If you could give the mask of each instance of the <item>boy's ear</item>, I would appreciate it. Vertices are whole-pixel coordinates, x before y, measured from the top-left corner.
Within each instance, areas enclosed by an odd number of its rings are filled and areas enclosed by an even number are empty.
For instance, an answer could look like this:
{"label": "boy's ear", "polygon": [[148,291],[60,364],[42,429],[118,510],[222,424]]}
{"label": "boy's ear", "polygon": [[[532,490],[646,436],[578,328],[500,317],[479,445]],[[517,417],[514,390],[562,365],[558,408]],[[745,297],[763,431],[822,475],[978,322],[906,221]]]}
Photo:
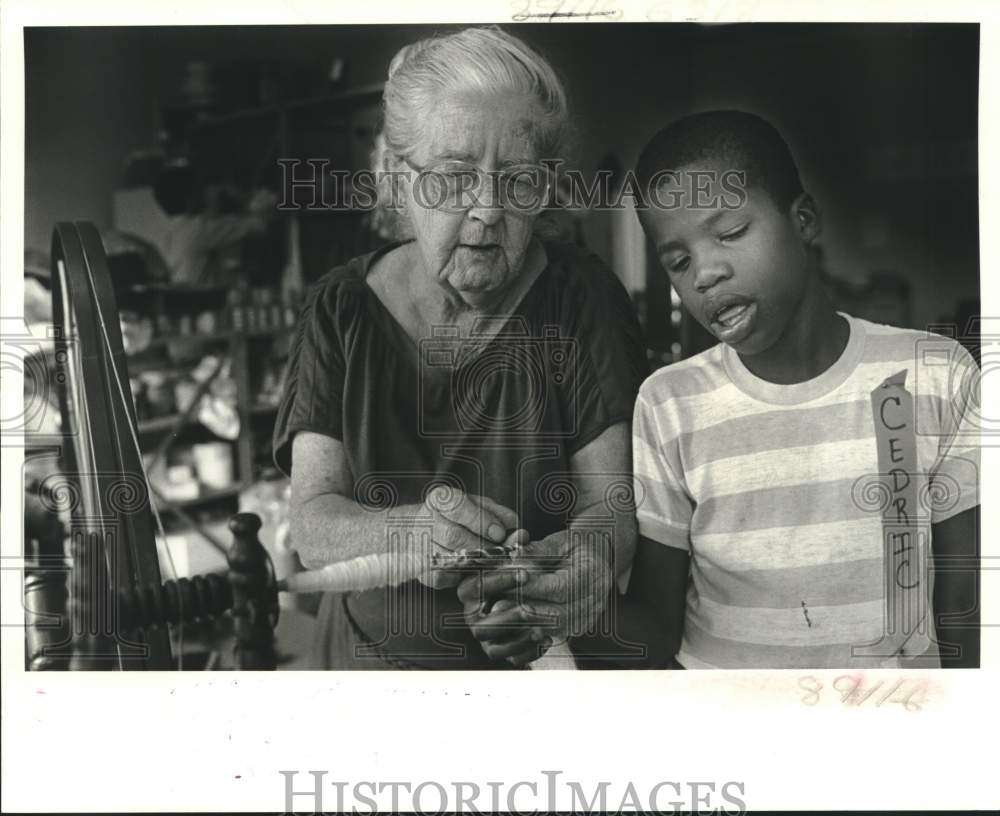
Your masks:
{"label": "boy's ear", "polygon": [[793,202],[790,208],[790,214],[801,239],[805,243],[810,243],[820,236],[822,230],[822,224],[820,214],[817,206],[811,195],[807,193],[801,193]]}

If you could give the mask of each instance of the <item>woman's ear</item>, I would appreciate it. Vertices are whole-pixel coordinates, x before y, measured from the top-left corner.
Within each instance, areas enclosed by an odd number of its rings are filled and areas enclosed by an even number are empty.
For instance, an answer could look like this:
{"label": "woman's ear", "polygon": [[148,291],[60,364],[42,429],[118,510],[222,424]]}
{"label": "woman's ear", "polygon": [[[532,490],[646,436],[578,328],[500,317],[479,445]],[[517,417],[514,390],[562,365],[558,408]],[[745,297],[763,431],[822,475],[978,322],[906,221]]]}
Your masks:
{"label": "woman's ear", "polygon": [[801,193],[793,202],[790,208],[790,214],[801,239],[805,243],[810,243],[820,236],[822,230],[822,226],[820,214],[815,202],[811,195],[807,193]]}
{"label": "woman's ear", "polygon": [[408,188],[407,179],[412,180],[412,172],[405,162],[390,151],[384,149],[376,158],[377,197],[378,201],[374,221],[376,227],[382,236],[393,240],[404,241],[414,238],[408,207]]}
{"label": "woman's ear", "polygon": [[391,151],[384,151],[381,157],[379,184],[380,202],[385,209],[400,215],[404,214],[406,210],[406,197],[405,180],[409,173],[409,169],[405,163]]}

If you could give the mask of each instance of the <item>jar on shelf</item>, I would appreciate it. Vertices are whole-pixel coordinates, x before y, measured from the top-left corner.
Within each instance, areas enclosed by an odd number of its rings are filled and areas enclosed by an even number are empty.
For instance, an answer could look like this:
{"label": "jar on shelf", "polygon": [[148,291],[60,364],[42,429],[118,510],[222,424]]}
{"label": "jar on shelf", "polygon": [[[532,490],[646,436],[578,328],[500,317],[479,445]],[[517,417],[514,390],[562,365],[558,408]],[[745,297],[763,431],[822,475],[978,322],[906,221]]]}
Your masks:
{"label": "jar on shelf", "polygon": [[197,333],[201,335],[211,335],[216,333],[219,329],[217,313],[210,310],[205,310],[197,314],[194,322]]}
{"label": "jar on shelf", "polygon": [[185,377],[177,380],[174,384],[174,391],[176,407],[179,412],[187,412],[194,400],[199,389],[199,384],[192,379]]}
{"label": "jar on shelf", "polygon": [[154,331],[153,320],[148,316],[129,311],[121,310],[119,317],[123,342],[123,349],[128,354],[136,354],[140,353],[148,348],[153,337]]}
{"label": "jar on shelf", "polygon": [[224,442],[212,442],[193,445],[192,449],[195,469],[199,482],[207,488],[218,490],[225,489],[234,485],[234,463],[232,446]]}
{"label": "jar on shelf", "polygon": [[236,332],[242,332],[247,330],[245,295],[244,291],[240,289],[234,289],[229,292],[227,299],[227,305],[229,320],[229,325],[232,330]]}
{"label": "jar on shelf", "polygon": [[171,318],[165,313],[161,312],[156,315],[156,331],[159,336],[169,336],[173,334],[175,330],[175,327]]}
{"label": "jar on shelf", "polygon": [[145,401],[150,418],[161,417],[175,413],[176,408],[173,390],[170,385],[168,376],[162,371],[151,370],[142,372],[139,376],[145,395]]}

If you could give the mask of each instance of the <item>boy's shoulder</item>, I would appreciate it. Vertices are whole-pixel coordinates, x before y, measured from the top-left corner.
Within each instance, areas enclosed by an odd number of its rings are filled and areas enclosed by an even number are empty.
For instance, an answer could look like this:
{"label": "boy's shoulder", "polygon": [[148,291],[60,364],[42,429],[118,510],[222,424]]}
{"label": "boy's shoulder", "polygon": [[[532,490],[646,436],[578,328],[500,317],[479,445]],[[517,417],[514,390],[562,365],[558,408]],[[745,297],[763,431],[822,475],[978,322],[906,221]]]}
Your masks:
{"label": "boy's shoulder", "polygon": [[875,323],[861,318],[851,317],[856,326],[863,330],[865,335],[865,349],[861,360],[861,364],[884,364],[912,373],[913,378],[925,377],[935,381],[945,379],[956,371],[977,366],[972,357],[957,339],[942,334]]}
{"label": "boy's shoulder", "polygon": [[878,323],[852,315],[844,315],[858,328],[862,330],[865,336],[866,343],[876,346],[898,347],[904,349],[912,348],[913,343],[920,339],[929,336],[927,332]]}
{"label": "boy's shoulder", "polygon": [[660,368],[647,377],[640,388],[639,398],[651,405],[661,404],[665,401],[685,397],[691,397],[712,391],[727,383],[728,379],[724,368],[721,343],[687,359]]}

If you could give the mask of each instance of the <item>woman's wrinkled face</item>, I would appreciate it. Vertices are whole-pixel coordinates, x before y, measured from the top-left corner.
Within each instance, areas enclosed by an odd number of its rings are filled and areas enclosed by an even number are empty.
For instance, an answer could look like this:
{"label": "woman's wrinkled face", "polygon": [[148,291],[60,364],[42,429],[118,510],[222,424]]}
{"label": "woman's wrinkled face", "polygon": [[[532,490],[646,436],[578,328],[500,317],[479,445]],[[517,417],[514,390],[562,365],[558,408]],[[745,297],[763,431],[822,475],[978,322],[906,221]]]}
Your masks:
{"label": "woman's wrinkled face", "polygon": [[531,239],[534,216],[501,207],[498,185],[488,180],[506,167],[539,161],[533,137],[533,120],[538,116],[533,100],[514,94],[474,94],[441,98],[432,113],[433,119],[424,125],[424,136],[408,159],[411,165],[427,170],[447,161],[458,161],[474,165],[487,176],[479,195],[469,196],[466,209],[437,208],[415,185],[420,184],[416,171],[409,169],[410,183],[404,184],[406,209],[426,273],[472,308],[486,308],[497,303],[520,272]]}

